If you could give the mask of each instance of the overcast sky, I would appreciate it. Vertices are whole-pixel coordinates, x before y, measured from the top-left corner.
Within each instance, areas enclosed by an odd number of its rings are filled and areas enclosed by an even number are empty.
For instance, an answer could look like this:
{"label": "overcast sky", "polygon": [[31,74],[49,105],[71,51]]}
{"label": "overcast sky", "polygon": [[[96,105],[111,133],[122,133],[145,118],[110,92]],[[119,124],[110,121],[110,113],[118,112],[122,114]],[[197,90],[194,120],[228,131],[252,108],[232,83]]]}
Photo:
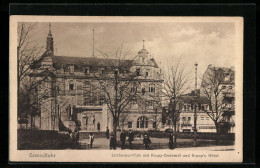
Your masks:
{"label": "overcast sky", "polygon": [[[127,49],[131,49],[131,55],[132,57],[136,56],[138,51],[142,49],[143,44],[143,40],[145,40],[145,47],[152,55],[158,63],[160,67],[164,67],[174,65],[179,57],[182,57],[182,63],[190,69],[194,68],[195,61],[199,64],[198,69],[198,74],[201,76],[209,64],[228,67],[234,66],[235,50],[234,42],[235,38],[235,24],[226,22],[224,23],[187,23],[182,23],[51,23],[52,29],[52,33],[54,40],[54,48],[58,50],[54,55],[65,56],[71,56],[92,57],[92,29],[95,29],[95,47],[105,52],[110,52],[114,50],[118,44],[124,43]],[[45,46],[46,38],[49,27],[48,23],[38,23],[32,33],[31,38],[40,44]],[[96,51],[96,56],[99,56],[98,52]],[[197,84],[201,84],[199,80]]]}

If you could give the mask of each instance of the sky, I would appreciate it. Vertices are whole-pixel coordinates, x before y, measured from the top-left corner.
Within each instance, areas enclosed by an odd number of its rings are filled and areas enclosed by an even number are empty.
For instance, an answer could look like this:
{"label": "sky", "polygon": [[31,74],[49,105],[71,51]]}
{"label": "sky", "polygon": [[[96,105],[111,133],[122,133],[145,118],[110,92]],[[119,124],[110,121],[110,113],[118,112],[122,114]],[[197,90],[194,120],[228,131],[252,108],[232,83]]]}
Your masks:
{"label": "sky", "polygon": [[[55,55],[62,56],[71,56],[90,57],[92,56],[93,40],[93,28],[95,31],[95,57],[101,57],[97,49],[106,53],[113,53],[118,46],[123,43],[126,49],[131,51],[129,57],[134,57],[143,47],[143,40],[145,40],[145,47],[156,61],[162,69],[169,66],[174,66],[179,58],[181,57],[181,63],[189,70],[194,71],[194,63],[198,63],[198,74],[201,77],[210,63],[216,66],[227,67],[236,66],[234,65],[235,53],[235,24],[232,22],[173,22],[164,23],[160,22],[146,23],[134,22],[112,23],[85,23],[71,23],[53,22],[51,25],[51,29],[54,40]],[[46,39],[49,29],[49,23],[37,23],[32,32],[31,33],[31,40],[45,47]],[[198,79],[198,84],[200,84],[200,77]]]}

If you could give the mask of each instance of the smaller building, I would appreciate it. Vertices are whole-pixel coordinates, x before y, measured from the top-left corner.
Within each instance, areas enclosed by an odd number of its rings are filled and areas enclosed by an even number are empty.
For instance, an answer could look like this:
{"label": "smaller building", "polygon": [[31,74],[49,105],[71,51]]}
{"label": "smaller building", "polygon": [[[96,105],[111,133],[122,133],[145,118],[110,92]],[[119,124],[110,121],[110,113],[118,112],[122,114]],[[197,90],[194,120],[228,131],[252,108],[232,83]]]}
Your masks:
{"label": "smaller building", "polygon": [[179,125],[179,131],[182,132],[194,132],[194,121],[196,118],[196,128],[197,132],[216,132],[216,127],[213,121],[210,117],[210,116],[205,112],[209,110],[209,106],[205,97],[201,97],[200,94],[200,90],[195,90],[190,93],[183,95],[180,96],[181,104],[180,115],[179,120],[180,118]]}

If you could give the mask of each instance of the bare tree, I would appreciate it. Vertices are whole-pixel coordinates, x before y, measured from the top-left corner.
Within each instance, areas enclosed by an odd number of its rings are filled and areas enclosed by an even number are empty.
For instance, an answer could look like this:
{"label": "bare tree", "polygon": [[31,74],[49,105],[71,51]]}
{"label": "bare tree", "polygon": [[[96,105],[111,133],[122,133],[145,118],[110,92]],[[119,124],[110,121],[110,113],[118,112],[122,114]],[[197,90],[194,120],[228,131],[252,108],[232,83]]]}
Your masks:
{"label": "bare tree", "polygon": [[[30,82],[29,77],[30,79],[29,75],[31,72],[30,66],[32,62],[39,58],[40,55],[42,50],[42,47],[38,45],[38,44],[31,40],[31,35],[34,28],[36,24],[24,23],[19,23],[18,26],[17,52],[18,64],[18,113],[18,117],[20,120],[27,119],[30,114],[31,107],[30,104],[30,94],[35,88],[38,83],[36,82]],[[20,123],[22,123],[21,120]]]}
{"label": "bare tree", "polygon": [[98,88],[100,88],[100,96],[103,100],[105,104],[107,104],[109,111],[112,115],[113,121],[113,132],[116,137],[117,128],[119,125],[120,116],[126,112],[127,107],[132,100],[138,97],[138,93],[140,93],[140,82],[137,77],[139,77],[133,67],[135,64],[134,58],[130,59],[126,59],[130,52],[129,50],[125,50],[124,45],[125,44],[121,44],[115,51],[111,57],[108,54],[98,50],[100,54],[104,57],[104,65],[102,71],[95,74],[95,78],[98,83]]}
{"label": "bare tree", "polygon": [[209,109],[205,111],[210,118],[211,118],[214,123],[216,127],[217,134],[216,139],[216,144],[218,144],[218,135],[220,132],[220,127],[219,123],[223,117],[223,112],[224,114],[223,108],[225,108],[227,104],[226,103],[226,99],[227,95],[231,93],[232,89],[229,88],[224,85],[228,82],[225,81],[226,73],[223,69],[214,67],[210,67],[208,71],[207,70],[203,76],[201,87],[202,93],[205,97],[209,106]]}
{"label": "bare tree", "polygon": [[175,66],[171,66],[163,73],[163,77],[164,81],[162,87],[162,94],[164,101],[167,101],[171,103],[169,103],[168,112],[168,116],[171,120],[173,124],[174,130],[175,140],[175,144],[176,146],[177,138],[177,125],[179,118],[180,113],[179,96],[184,93],[190,89],[190,73],[185,66],[181,64],[181,56],[176,63]]}

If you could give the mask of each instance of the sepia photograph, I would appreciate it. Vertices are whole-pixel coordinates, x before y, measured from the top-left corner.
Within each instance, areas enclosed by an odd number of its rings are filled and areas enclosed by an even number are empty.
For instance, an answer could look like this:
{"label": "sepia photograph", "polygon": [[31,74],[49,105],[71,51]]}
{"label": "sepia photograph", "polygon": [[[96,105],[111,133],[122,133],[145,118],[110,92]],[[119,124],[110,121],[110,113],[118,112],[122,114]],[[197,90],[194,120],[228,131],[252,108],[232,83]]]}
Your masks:
{"label": "sepia photograph", "polygon": [[11,161],[64,162],[242,162],[243,145],[243,18],[237,17],[139,17],[45,16],[10,16],[10,136],[9,149]]}

